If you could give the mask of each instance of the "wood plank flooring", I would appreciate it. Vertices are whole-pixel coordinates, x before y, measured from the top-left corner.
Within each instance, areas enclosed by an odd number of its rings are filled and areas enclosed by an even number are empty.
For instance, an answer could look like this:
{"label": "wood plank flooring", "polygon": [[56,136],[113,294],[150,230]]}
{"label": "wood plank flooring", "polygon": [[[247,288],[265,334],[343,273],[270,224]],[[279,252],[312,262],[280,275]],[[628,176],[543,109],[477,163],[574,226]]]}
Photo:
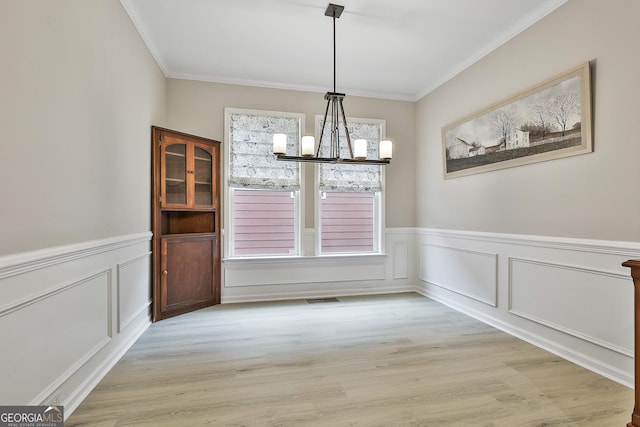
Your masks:
{"label": "wood plank flooring", "polygon": [[68,427],[81,426],[109,427],[120,426],[424,426],[623,426],[629,421],[633,405],[633,391],[418,294],[406,294],[341,298],[336,302],[310,304],[305,301],[220,305],[153,324],[64,424]]}

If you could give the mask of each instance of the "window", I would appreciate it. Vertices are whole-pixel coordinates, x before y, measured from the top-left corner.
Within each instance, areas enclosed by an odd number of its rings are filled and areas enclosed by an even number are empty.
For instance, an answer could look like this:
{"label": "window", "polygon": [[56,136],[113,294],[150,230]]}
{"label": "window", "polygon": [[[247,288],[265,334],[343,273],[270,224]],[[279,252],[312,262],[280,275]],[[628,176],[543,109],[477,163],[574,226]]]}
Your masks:
{"label": "window", "polygon": [[[352,253],[380,253],[382,246],[382,235],[383,221],[382,216],[384,172],[383,167],[379,165],[339,164],[319,164],[317,177],[318,187],[318,208],[319,226],[317,231],[318,253],[323,254]],[[361,138],[367,140],[367,158],[378,158],[378,145],[385,135],[384,120],[347,119],[351,141]],[[343,144],[340,148],[342,157],[350,157],[347,145]],[[319,136],[323,118],[319,116],[316,120],[316,134]],[[323,151],[328,149],[329,135],[325,128]],[[344,138],[342,125],[340,138]]]}
{"label": "window", "polygon": [[285,113],[251,110],[225,109],[226,146],[227,152],[225,167],[228,187],[226,204],[227,210],[225,225],[226,256],[254,256],[295,255],[299,254],[300,218],[300,197],[301,179],[299,163],[277,161],[272,153],[273,145],[273,133],[285,133],[288,137],[289,150],[294,151],[296,143],[300,138],[304,118],[303,114]]}

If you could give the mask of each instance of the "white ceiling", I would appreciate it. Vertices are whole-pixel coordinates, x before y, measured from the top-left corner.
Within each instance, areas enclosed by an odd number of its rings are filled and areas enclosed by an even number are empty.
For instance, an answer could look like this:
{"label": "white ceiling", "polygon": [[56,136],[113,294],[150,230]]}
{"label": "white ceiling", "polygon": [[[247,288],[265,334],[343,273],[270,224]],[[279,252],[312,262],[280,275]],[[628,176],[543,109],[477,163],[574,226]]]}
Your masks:
{"label": "white ceiling", "polygon": [[[333,89],[332,19],[324,15],[329,0],[120,0],[167,77],[249,85],[325,92]],[[337,91],[353,95],[416,101],[567,1],[560,0],[333,0],[346,8],[336,23],[337,60]]]}

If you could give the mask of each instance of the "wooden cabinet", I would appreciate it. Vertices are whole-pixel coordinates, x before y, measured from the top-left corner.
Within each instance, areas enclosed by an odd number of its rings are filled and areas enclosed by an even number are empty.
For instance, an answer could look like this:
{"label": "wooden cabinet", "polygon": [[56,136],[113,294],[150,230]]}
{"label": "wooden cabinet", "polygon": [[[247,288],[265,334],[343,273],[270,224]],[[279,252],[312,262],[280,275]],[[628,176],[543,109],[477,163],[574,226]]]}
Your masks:
{"label": "wooden cabinet", "polygon": [[152,127],[152,170],[153,174],[152,203],[153,258],[153,320],[156,321],[212,305],[220,303],[220,255],[219,180],[220,142],[157,127]]}

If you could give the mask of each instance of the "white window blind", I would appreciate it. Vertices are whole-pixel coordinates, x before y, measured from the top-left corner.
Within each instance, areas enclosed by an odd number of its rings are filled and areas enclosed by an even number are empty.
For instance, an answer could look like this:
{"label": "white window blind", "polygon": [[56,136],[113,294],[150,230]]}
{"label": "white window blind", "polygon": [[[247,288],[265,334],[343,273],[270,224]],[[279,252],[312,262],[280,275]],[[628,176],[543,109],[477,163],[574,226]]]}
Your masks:
{"label": "white window blind", "polygon": [[273,134],[282,133],[287,135],[289,150],[295,151],[297,143],[300,139],[301,127],[301,119],[298,114],[294,117],[271,115],[232,113],[229,118],[229,144],[230,154],[229,169],[229,187],[297,191],[300,186],[300,168],[298,163],[277,161],[273,153]]}
{"label": "white window blind", "polygon": [[[374,165],[346,164],[319,164],[319,190],[324,191],[347,192],[376,192],[382,189],[382,166]],[[357,139],[367,139],[367,159],[378,159],[378,149],[379,143],[383,138],[383,121],[369,121],[347,118],[350,137],[352,144]],[[329,145],[331,137],[329,125],[328,123],[323,134],[320,156],[329,157]],[[344,131],[344,127],[340,121],[339,132],[341,142],[340,153],[342,158],[351,158]],[[316,125],[318,139],[322,126],[322,118],[317,118]]]}

